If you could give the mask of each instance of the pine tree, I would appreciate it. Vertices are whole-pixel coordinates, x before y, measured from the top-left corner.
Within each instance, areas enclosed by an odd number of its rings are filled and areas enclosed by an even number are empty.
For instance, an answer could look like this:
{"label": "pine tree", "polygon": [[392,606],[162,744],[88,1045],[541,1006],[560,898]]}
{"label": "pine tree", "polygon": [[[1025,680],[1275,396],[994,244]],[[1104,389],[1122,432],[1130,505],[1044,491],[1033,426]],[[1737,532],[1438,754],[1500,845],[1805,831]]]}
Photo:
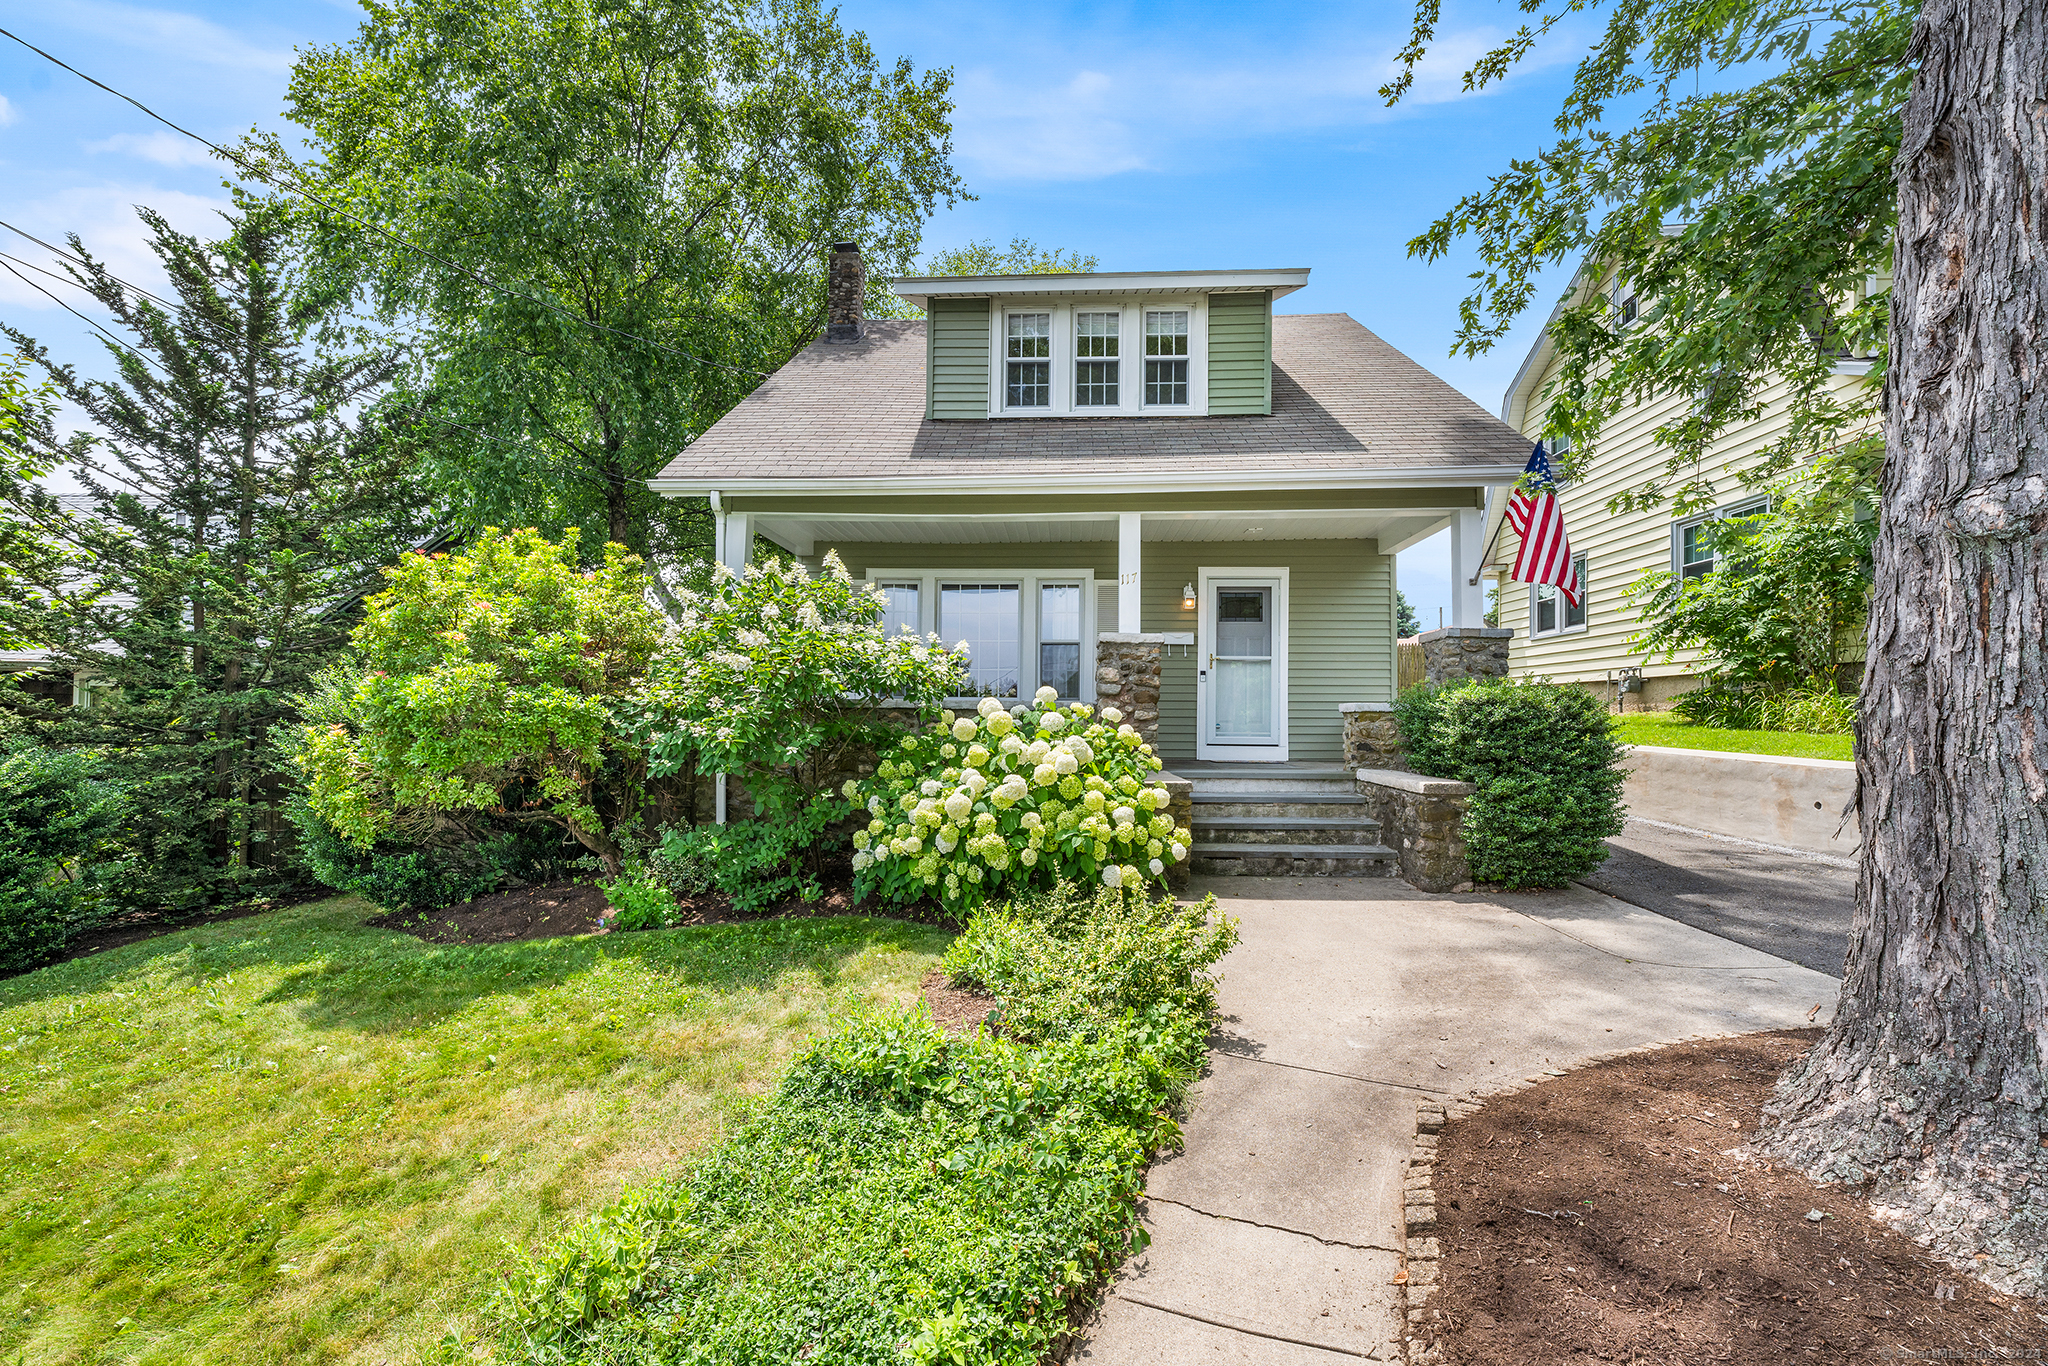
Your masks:
{"label": "pine tree", "polygon": [[300,266],[298,225],[287,206],[244,198],[215,242],[176,232],[155,211],[139,210],[176,296],[160,304],[114,277],[72,236],[73,276],[115,320],[104,343],[119,377],[86,379],[15,328],[0,327],[90,424],[63,435],[49,410],[30,410],[18,436],[25,446],[77,471],[89,505],[60,522],[76,558],[64,577],[34,584],[25,604],[42,645],[86,686],[83,706],[16,697],[7,702],[43,739],[97,748],[138,793],[134,841],[150,876],[131,889],[137,906],[177,913],[274,886],[293,875],[269,730],[292,715],[291,698],[344,644],[356,604],[381,564],[421,538],[424,507],[408,477],[418,426],[373,405],[399,360],[392,348],[365,347],[342,327],[346,300],[311,283]]}

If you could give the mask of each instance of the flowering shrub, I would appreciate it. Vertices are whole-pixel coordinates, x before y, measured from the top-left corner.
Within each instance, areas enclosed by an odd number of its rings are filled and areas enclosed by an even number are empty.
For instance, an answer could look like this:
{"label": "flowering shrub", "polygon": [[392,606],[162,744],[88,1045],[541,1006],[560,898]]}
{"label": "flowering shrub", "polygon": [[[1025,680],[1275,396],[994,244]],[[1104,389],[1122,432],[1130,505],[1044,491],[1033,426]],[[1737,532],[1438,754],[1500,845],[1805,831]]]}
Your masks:
{"label": "flowering shrub", "polygon": [[1168,866],[1187,857],[1192,833],[1168,815],[1168,793],[1148,780],[1163,765],[1116,709],[1058,705],[1053,689],[1041,687],[1032,705],[1006,710],[996,698],[983,699],[975,716],[944,714],[941,727],[903,739],[883,757],[873,778],[844,785],[847,799],[870,814],[870,823],[854,833],[856,892],[899,904],[933,896],[950,910],[971,911],[993,893],[1071,880],[1115,886],[1163,883]]}

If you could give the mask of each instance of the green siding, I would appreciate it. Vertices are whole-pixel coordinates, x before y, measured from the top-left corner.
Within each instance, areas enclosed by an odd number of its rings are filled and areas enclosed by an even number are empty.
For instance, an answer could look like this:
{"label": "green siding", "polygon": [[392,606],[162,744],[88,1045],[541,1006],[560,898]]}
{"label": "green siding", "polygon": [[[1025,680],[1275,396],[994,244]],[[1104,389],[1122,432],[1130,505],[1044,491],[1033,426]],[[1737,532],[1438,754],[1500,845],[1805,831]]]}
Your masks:
{"label": "green siding", "polygon": [[[1289,571],[1289,752],[1292,759],[1335,762],[1342,759],[1342,702],[1390,702],[1395,688],[1394,563],[1369,540],[1302,540],[1298,541],[1144,542],[1142,566],[1143,631],[1196,632],[1197,613],[1181,608],[1183,585],[1197,581],[1200,568],[1285,566]],[[848,542],[835,547],[851,572],[860,577],[872,569],[1093,569],[1099,586],[1114,591],[1118,550],[1113,542],[948,544]],[[1160,753],[1171,761],[1192,758],[1195,751],[1195,675],[1200,642],[1192,652],[1169,646],[1162,662]]]}
{"label": "green siding", "polygon": [[[1343,758],[1341,703],[1391,701],[1394,692],[1395,640],[1393,557],[1380,555],[1371,540],[1309,540],[1305,541],[1145,542],[1142,586],[1144,629],[1152,632],[1197,631],[1198,613],[1181,608],[1183,585],[1197,581],[1200,568],[1286,567],[1289,571],[1288,676],[1289,759],[1338,762]],[[1195,751],[1195,674],[1203,641],[1184,657],[1179,647],[1169,647],[1162,662],[1159,751],[1169,761],[1193,758]]]}
{"label": "green siding", "polygon": [[986,299],[930,299],[927,308],[927,417],[934,419],[987,419],[989,415],[990,331],[990,302]]}
{"label": "green siding", "polygon": [[833,546],[852,574],[862,577],[872,568],[912,570],[987,569],[1092,569],[1099,580],[1106,577],[1113,585],[1117,574],[1118,549],[1114,542],[1077,542],[981,543],[959,544],[850,542]]}
{"label": "green siding", "polygon": [[1208,410],[1211,415],[1270,414],[1272,404],[1270,291],[1252,293],[1213,294],[1209,298],[1208,375]]}

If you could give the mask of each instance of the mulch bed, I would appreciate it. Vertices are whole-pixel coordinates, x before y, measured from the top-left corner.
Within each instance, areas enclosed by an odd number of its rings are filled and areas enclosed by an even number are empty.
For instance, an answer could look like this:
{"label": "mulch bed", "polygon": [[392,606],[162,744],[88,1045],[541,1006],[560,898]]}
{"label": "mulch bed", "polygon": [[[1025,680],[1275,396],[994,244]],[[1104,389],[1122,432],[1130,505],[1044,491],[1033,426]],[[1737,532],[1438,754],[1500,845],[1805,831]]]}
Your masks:
{"label": "mulch bed", "polygon": [[[498,943],[605,932],[600,918],[610,909],[604,894],[594,885],[574,881],[506,890],[432,911],[393,912],[367,920],[367,925],[403,931],[429,942],[444,944]],[[793,896],[761,910],[737,912],[726,895],[713,893],[677,898],[684,926],[778,918],[833,916],[857,913],[849,879],[828,879],[823,897],[809,903]]]}
{"label": "mulch bed", "polygon": [[1659,1363],[1906,1360],[1947,1351],[1959,1359],[1998,1359],[2048,1347],[2048,1317],[2036,1302],[2005,1297],[1937,1260],[1872,1218],[1856,1193],[1776,1168],[1745,1148],[1777,1076],[1820,1035],[1804,1030],[1684,1044],[1587,1067],[1496,1099],[1443,1128],[1434,1173],[1442,1281],[1417,1338],[1438,1344],[1444,1364]]}
{"label": "mulch bed", "polygon": [[960,1036],[971,1035],[998,1008],[994,997],[954,986],[943,969],[934,969],[926,974],[921,983],[922,995],[936,1023],[949,1034]]}

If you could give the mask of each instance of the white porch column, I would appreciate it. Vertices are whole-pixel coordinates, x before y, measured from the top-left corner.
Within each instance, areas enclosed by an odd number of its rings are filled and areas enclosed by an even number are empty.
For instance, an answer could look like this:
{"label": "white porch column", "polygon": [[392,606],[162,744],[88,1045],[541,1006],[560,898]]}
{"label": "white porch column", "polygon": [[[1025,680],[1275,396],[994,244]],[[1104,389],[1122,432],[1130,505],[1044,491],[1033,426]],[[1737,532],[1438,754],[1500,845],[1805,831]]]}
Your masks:
{"label": "white porch column", "polygon": [[1485,550],[1486,513],[1480,508],[1456,512],[1451,529],[1452,626],[1479,627],[1484,625],[1485,601],[1485,582],[1472,582],[1480,568],[1480,558]]}
{"label": "white porch column", "polygon": [[742,573],[748,562],[752,538],[751,515],[746,513],[721,511],[716,520],[715,549],[717,561],[737,573]]}
{"label": "white porch column", "polygon": [[1135,633],[1142,631],[1141,565],[1142,553],[1142,514],[1135,512],[1118,513],[1118,632]]}

